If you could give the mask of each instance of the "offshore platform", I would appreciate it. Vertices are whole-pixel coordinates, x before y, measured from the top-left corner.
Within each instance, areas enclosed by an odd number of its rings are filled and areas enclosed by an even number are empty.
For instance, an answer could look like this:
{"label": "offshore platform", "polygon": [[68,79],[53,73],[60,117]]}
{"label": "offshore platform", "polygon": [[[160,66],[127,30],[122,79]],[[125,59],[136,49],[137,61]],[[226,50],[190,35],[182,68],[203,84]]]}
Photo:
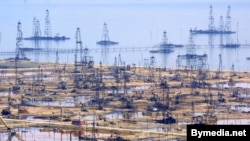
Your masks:
{"label": "offshore platform", "polygon": [[206,30],[196,29],[196,28],[192,30],[191,28],[190,32],[193,34],[233,34],[236,32],[231,30],[231,8],[232,7],[228,6],[226,17],[225,25],[224,26],[223,22],[224,24],[223,19],[222,15],[220,19],[221,20],[220,23],[219,28],[216,28],[214,25],[213,8],[214,7],[210,6],[209,18],[208,29]]}
{"label": "offshore platform", "polygon": [[105,21],[103,28],[102,40],[101,41],[97,41],[96,44],[104,46],[115,45],[119,44],[117,43],[119,42],[110,41],[109,37],[109,33],[106,22]]}
{"label": "offshore platform", "polygon": [[27,40],[49,40],[56,41],[67,40],[71,38],[64,36],[59,36],[59,34],[55,35],[57,36],[52,36],[51,33],[51,28],[49,14],[48,8],[46,11],[45,24],[45,29],[44,36],[41,35],[40,25],[40,21],[38,20],[34,17],[33,20],[33,36],[24,38],[22,39]]}
{"label": "offshore platform", "polygon": [[151,52],[149,53],[169,53],[173,52],[173,48],[176,48],[183,47],[183,45],[179,44],[168,43],[167,32],[165,31],[164,30],[163,35],[162,42],[159,44],[154,46],[154,48],[157,48],[149,51]]}
{"label": "offshore platform", "polygon": [[[177,68],[183,68],[181,67],[187,68],[193,70],[206,70],[208,68],[207,63],[207,54],[199,55],[196,54],[194,40],[193,42],[193,37],[192,33],[190,33],[189,40],[189,44],[187,46],[187,51],[185,55],[178,55],[176,60]],[[183,60],[187,61],[183,64]]]}

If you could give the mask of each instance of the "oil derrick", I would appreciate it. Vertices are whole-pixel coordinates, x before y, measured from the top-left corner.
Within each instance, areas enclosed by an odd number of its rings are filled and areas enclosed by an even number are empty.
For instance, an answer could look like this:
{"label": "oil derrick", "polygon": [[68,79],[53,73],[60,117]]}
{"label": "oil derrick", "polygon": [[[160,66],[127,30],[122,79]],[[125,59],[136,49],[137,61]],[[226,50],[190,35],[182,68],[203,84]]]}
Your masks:
{"label": "oil derrick", "polygon": [[47,8],[46,12],[45,23],[45,27],[44,36],[47,37],[51,37],[51,24],[50,23],[49,12]]}
{"label": "oil derrick", "polygon": [[220,16],[219,30],[222,31],[226,30],[225,29],[224,24],[223,16]]}
{"label": "oil derrick", "polygon": [[[74,72],[73,70],[74,76],[74,87],[77,88],[88,88],[87,83],[90,76],[87,76],[86,73],[88,72],[92,72],[92,70],[94,67],[94,62],[92,57],[90,55],[89,57],[89,52],[88,48],[85,48],[83,49],[81,38],[80,28],[78,26],[76,33],[76,44],[75,55]],[[80,50],[80,54],[79,56],[79,52]]]}
{"label": "oil derrick", "polygon": [[21,81],[18,77],[18,67],[17,63],[19,58],[18,57],[17,55],[15,58],[15,82],[14,86],[12,86],[13,91],[16,92],[20,90],[21,88],[19,84],[20,81],[21,83]]}
{"label": "oil derrick", "polygon": [[191,115],[192,119],[191,117],[192,124],[196,124],[197,123],[197,119],[198,120],[201,118],[197,118],[195,114],[195,106],[193,100],[191,103]]}
{"label": "oil derrick", "polygon": [[19,20],[17,28],[17,36],[16,40],[17,38],[16,45],[16,55],[14,59],[15,61],[15,83],[13,87],[12,88],[14,92],[19,91],[21,89],[19,83],[20,82],[22,81],[18,78],[18,61],[24,58],[25,58],[24,54],[21,49],[23,45],[22,32],[21,26],[21,22]]}
{"label": "oil derrick", "polygon": [[61,89],[66,89],[66,82],[62,80],[62,74],[61,76],[62,70],[60,70],[59,63],[59,58],[58,51],[56,51],[56,60],[54,73],[58,74],[58,83],[59,81],[58,88]]}
{"label": "oil derrick", "polygon": [[193,57],[196,55],[195,44],[194,43],[192,34],[190,34],[189,39],[189,44],[187,48],[187,55],[190,57],[186,59],[186,61],[187,67],[191,69],[192,70],[196,68],[196,63]]}
{"label": "oil derrick", "polygon": [[97,110],[102,110],[103,108],[101,104],[102,104],[101,98],[100,97],[100,93],[104,90],[104,86],[102,78],[102,64],[100,61],[100,66],[99,71],[97,68],[95,75],[95,83],[94,81],[95,85],[93,89],[96,91],[96,97],[95,95],[97,106]]}
{"label": "oil derrick", "polygon": [[124,96],[128,95],[127,94],[127,87],[126,83],[128,82],[128,76],[126,72],[126,69],[124,69],[123,72],[123,80],[124,86],[123,84]]}
{"label": "oil derrick", "polygon": [[220,74],[221,76],[222,66],[222,57],[220,53],[219,55],[219,64],[218,69],[215,75],[215,79],[219,79],[221,77]]}
{"label": "oil derrick", "polygon": [[226,31],[231,31],[231,8],[232,7],[228,6],[226,17],[225,28]]}
{"label": "oil derrick", "polygon": [[191,32],[190,33],[189,40],[189,44],[187,46],[187,51],[186,55],[178,55],[177,58],[176,63],[177,61],[177,66],[185,66],[181,64],[180,64],[182,61],[183,60],[187,61],[186,62],[186,68],[191,70],[192,71],[196,69],[206,69],[207,65],[207,54],[199,55],[196,54],[194,41],[193,40],[193,36]]}
{"label": "oil derrick", "polygon": [[18,60],[25,59],[26,58],[22,49],[23,47],[23,35],[22,30],[21,23],[19,20],[17,27],[17,31],[16,46],[16,59]]}
{"label": "oil derrick", "polygon": [[124,63],[126,63],[122,61],[120,53],[118,56],[118,60],[116,56],[115,58],[115,62],[114,63],[115,67],[122,69],[124,69]]}
{"label": "oil derrick", "polygon": [[38,70],[36,74],[37,75],[34,75],[32,84],[31,85],[32,89],[31,87],[32,94],[37,94],[35,95],[41,94],[45,92],[45,85],[43,83],[43,71],[40,66],[39,64],[38,69]]}
{"label": "oil derrick", "polygon": [[74,72],[74,87],[76,88],[80,88],[80,81],[82,80],[81,73],[81,66],[82,68],[81,59],[82,53],[81,51],[80,54],[80,60],[78,54],[80,49],[80,52],[82,49],[82,45],[81,36],[80,29],[78,26],[76,33],[76,42],[75,57]]}
{"label": "oil derrick", "polygon": [[123,63],[121,57],[120,53],[117,60],[117,57],[115,57],[115,60],[113,73],[115,78],[116,86],[113,87],[116,89],[116,95],[119,96],[119,83],[123,82],[121,81],[122,79],[122,72],[125,68],[124,69]]}
{"label": "oil derrick", "polygon": [[163,33],[162,44],[168,44],[167,32],[165,30]]}
{"label": "oil derrick", "polygon": [[170,94],[169,86],[168,85],[166,81],[167,80],[162,80],[160,84],[160,88],[162,89],[163,99],[162,103],[164,104],[159,103],[157,104],[158,106],[158,110],[159,108],[162,112],[162,119],[156,121],[157,123],[170,124],[176,123],[176,119],[172,117],[171,107],[170,104],[171,100],[169,96]]}
{"label": "oil derrick", "polygon": [[192,118],[191,117],[192,124],[198,125],[196,124],[200,125],[204,125],[205,124],[204,121],[203,115],[196,115],[195,112],[195,108],[194,104],[195,106],[194,102],[191,103],[192,109],[192,116],[191,114]]}
{"label": "oil derrick", "polygon": [[215,124],[217,122],[217,118],[215,114],[214,113],[214,107],[213,96],[211,92],[211,88],[210,87],[208,88],[209,92],[209,100],[207,110],[204,115],[203,117],[204,119],[204,123],[207,124]]}
{"label": "oil derrick", "polygon": [[113,45],[117,45],[118,43],[119,42],[110,41],[109,34],[109,30],[108,30],[106,22],[105,22],[103,26],[102,40],[97,42],[96,43],[96,44],[104,46]]}
{"label": "oil derrick", "polygon": [[40,24],[40,21],[38,20],[34,17],[33,20],[33,37],[36,37],[34,38],[39,37],[41,36]]}
{"label": "oil derrick", "polygon": [[[226,15],[225,24],[225,31],[231,31],[231,8],[232,7],[228,6]],[[226,43],[231,43],[231,36],[229,35],[227,36],[226,37]]]}
{"label": "oil derrick", "polygon": [[107,26],[107,24],[105,22],[103,28],[102,40],[107,41],[111,40],[109,38],[109,34],[108,31],[109,33]]}
{"label": "oil derrick", "polygon": [[144,59],[143,62],[143,66],[144,68],[148,68],[149,65],[148,61],[149,63],[148,59]]}
{"label": "oil derrick", "polygon": [[154,56],[151,56],[149,61],[149,65],[148,70],[149,68],[149,75],[146,81],[149,82],[154,82],[155,81],[154,78],[155,80],[154,75],[156,63],[155,58]]}
{"label": "oil derrick", "polygon": [[208,26],[208,30],[211,30],[209,31],[214,30],[215,30],[214,23],[213,10],[212,6],[210,6],[209,19]]}

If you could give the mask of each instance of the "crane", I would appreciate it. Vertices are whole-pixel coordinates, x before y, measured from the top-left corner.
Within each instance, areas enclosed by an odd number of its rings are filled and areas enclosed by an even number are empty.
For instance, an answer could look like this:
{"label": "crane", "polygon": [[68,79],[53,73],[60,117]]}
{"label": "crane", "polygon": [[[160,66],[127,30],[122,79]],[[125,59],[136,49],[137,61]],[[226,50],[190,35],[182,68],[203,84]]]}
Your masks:
{"label": "crane", "polygon": [[9,127],[3,118],[0,116],[0,121],[6,128],[8,132],[8,137],[7,141],[11,141],[13,137],[15,137],[20,141],[26,141],[20,136],[22,135],[20,135]]}

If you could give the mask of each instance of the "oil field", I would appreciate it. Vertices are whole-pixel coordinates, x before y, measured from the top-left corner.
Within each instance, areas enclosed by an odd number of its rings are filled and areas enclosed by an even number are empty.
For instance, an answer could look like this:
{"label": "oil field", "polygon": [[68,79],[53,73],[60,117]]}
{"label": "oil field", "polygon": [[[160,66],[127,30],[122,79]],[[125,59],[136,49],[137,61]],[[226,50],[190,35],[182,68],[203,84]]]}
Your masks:
{"label": "oil field", "polygon": [[[17,33],[14,39],[15,49],[7,50],[10,46],[6,44],[6,39],[12,41],[4,29],[0,27],[0,133],[0,140],[15,141],[77,141],[181,141],[187,141],[187,125],[242,125],[250,123],[250,73],[246,61],[250,58],[247,53],[250,45],[246,43],[239,43],[238,31],[240,29],[238,21],[236,31],[231,23],[231,5],[227,6],[225,22],[220,15],[219,27],[215,27],[213,8],[212,4],[209,6],[208,29],[200,29],[196,28],[188,30],[187,35],[179,35],[174,28],[174,35],[170,27],[161,26],[160,21],[152,22],[154,18],[165,19],[159,16],[150,16],[152,10],[159,13],[169,3],[159,2],[153,3],[152,7],[146,3],[140,6],[137,2],[124,6],[132,11],[132,17],[127,10],[123,11],[124,3],[101,4],[75,1],[73,2],[60,3],[63,8],[53,7],[54,1],[48,2],[51,7],[47,8],[41,2],[41,8],[45,9],[44,36],[41,31],[39,18],[34,17],[32,24],[32,36],[25,37],[27,32],[23,25],[28,25],[22,18],[18,20],[14,19]],[[79,22],[79,8],[90,12],[102,10],[102,4],[110,8],[98,14],[94,13],[91,18],[82,23],[89,23],[91,28],[97,25],[103,25],[103,31],[101,35],[101,40],[87,38],[95,34],[95,29],[81,28],[77,25],[73,32],[74,38],[58,34],[53,37],[49,8],[58,10],[63,13],[66,18],[62,22],[59,15],[57,20],[53,20],[56,29],[63,28],[65,32],[73,30],[67,25],[72,26],[72,21]],[[118,24],[120,18],[124,18],[124,23],[131,26],[112,26],[112,22]],[[162,36],[162,42],[155,44],[154,26],[158,26],[157,31],[157,40]],[[144,37],[142,41],[148,46],[137,46],[140,39],[133,41],[134,37]],[[146,23],[141,11],[148,11],[150,19]],[[145,29],[150,31],[150,39],[144,38]],[[174,36],[178,36],[178,44],[168,42],[167,32],[171,41],[176,42]],[[30,5],[29,0],[24,2],[25,6],[37,6],[35,2]],[[65,12],[68,6],[75,8],[76,12],[71,11]],[[108,25],[112,28],[112,40],[110,40]],[[182,36],[187,36],[188,43],[183,43]],[[120,34],[126,43],[118,41]],[[88,17],[89,12],[81,11],[84,16]],[[113,14],[114,18],[110,18],[105,12]],[[42,60],[40,55],[45,55],[46,61]],[[151,29],[143,28],[150,23]],[[171,22],[167,24],[183,26]],[[93,41],[93,45],[87,46],[90,41]],[[103,54],[97,59],[99,51]],[[159,66],[159,57],[163,60]],[[105,59],[113,62],[108,64]],[[139,25],[132,25],[133,21]],[[122,29],[118,33],[115,29]],[[237,41],[233,41],[235,34]],[[219,43],[215,43],[217,36]],[[130,39],[127,43],[124,39]],[[59,12],[54,10],[55,15]],[[34,55],[35,59],[29,56]],[[135,9],[135,5],[140,7]],[[190,12],[182,12],[186,14]]]}
{"label": "oil field", "polygon": [[30,128],[38,128],[44,132],[54,132],[64,134],[71,134],[80,138],[94,140],[100,139],[105,140],[155,140],[162,139],[185,140],[186,128],[186,124],[231,124],[249,119],[249,90],[250,76],[248,72],[222,71],[212,71],[201,69],[189,69],[185,68],[179,69],[155,68],[154,63],[154,57],[150,58],[150,64],[146,67],[138,67],[131,65],[123,65],[118,62],[113,66],[104,66],[101,64],[94,64],[86,55],[82,55],[86,60],[77,61],[72,64],[62,64],[54,63],[48,64],[19,60],[11,61],[7,60],[1,61],[1,67],[6,69],[1,69],[1,97],[2,121],[1,130],[9,133],[10,138],[15,135],[21,138],[21,133]]}

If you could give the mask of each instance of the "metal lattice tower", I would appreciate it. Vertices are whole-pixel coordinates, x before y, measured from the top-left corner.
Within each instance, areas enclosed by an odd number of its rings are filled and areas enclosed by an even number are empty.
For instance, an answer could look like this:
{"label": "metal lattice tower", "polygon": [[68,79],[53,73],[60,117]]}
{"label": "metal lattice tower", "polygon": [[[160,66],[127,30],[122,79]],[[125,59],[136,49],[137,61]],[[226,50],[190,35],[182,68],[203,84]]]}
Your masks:
{"label": "metal lattice tower", "polygon": [[16,46],[16,59],[19,59],[21,54],[21,58],[25,58],[25,57],[24,53],[20,51],[20,48],[24,47],[23,46],[23,35],[22,30],[21,23],[19,20],[17,27],[17,31]]}
{"label": "metal lattice tower", "polygon": [[146,68],[149,66],[148,63],[149,65],[148,61],[149,63],[148,59],[144,59],[143,62],[144,69],[145,68]]}
{"label": "metal lattice tower", "polygon": [[187,47],[187,52],[186,56],[187,54],[186,64],[188,68],[196,68],[196,56],[195,45],[193,39],[192,33],[190,33],[189,40],[189,45]]}
{"label": "metal lattice tower", "polygon": [[231,8],[232,7],[228,6],[227,15],[226,16],[225,29],[227,31],[231,31]]}
{"label": "metal lattice tower", "polygon": [[23,35],[21,26],[21,22],[19,20],[17,27],[17,36],[16,41],[17,39],[16,46],[17,51],[19,48],[23,46],[23,36],[22,38]]}
{"label": "metal lattice tower", "polygon": [[74,72],[74,84],[75,88],[79,88],[80,86],[80,71],[79,67],[81,67],[81,65],[78,60],[78,51],[82,43],[81,38],[80,28],[78,26],[76,33],[76,44],[75,53],[75,57]]}
{"label": "metal lattice tower", "polygon": [[177,58],[176,63],[178,68],[181,67],[182,60],[185,60],[186,62],[186,67],[191,69],[191,70],[199,68],[197,69],[206,69],[207,65],[207,54],[199,55],[196,54],[195,44],[194,43],[193,39],[193,35],[190,31],[189,42],[189,43],[186,48],[187,48],[186,53],[185,55],[178,55]]}
{"label": "metal lattice tower", "polygon": [[156,65],[155,57],[153,56],[151,56],[150,59],[150,65],[149,63],[150,68],[152,68],[153,69]]}
{"label": "metal lattice tower", "polygon": [[214,30],[214,23],[213,10],[211,5],[210,8],[209,17],[208,30]]}
{"label": "metal lattice tower", "polygon": [[123,62],[121,58],[121,55],[119,53],[118,58],[118,66],[122,66],[123,64]]}
{"label": "metal lattice tower", "polygon": [[83,49],[83,55],[82,62],[85,66],[88,62],[89,60],[89,49],[87,47]]}
{"label": "metal lattice tower", "polygon": [[220,16],[220,20],[219,29],[220,31],[224,31],[224,23],[223,16]]}
{"label": "metal lattice tower", "polygon": [[37,20],[34,16],[33,21],[33,35],[34,37],[38,37],[41,36],[40,24],[39,20]]}
{"label": "metal lattice tower", "polygon": [[196,54],[195,47],[195,46],[192,33],[190,31],[189,39],[189,43],[187,47],[187,55],[195,55]]}
{"label": "metal lattice tower", "polygon": [[163,44],[167,44],[168,43],[167,32],[165,30],[163,33],[163,37],[162,42]]}
{"label": "metal lattice tower", "polygon": [[50,21],[48,8],[46,11],[45,24],[45,29],[44,36],[47,37],[51,37],[51,26]]}
{"label": "metal lattice tower", "polygon": [[78,57],[77,59],[78,55],[77,57],[78,51],[79,50],[81,50],[80,55],[80,60],[79,58],[80,62],[82,58],[82,47],[81,34],[80,29],[78,26],[76,33],[76,42],[75,57],[76,57],[75,60],[76,64],[78,61]]}
{"label": "metal lattice tower", "polygon": [[109,33],[107,26],[106,22],[105,21],[103,29],[102,40],[107,41],[109,41],[109,36],[108,31]]}

